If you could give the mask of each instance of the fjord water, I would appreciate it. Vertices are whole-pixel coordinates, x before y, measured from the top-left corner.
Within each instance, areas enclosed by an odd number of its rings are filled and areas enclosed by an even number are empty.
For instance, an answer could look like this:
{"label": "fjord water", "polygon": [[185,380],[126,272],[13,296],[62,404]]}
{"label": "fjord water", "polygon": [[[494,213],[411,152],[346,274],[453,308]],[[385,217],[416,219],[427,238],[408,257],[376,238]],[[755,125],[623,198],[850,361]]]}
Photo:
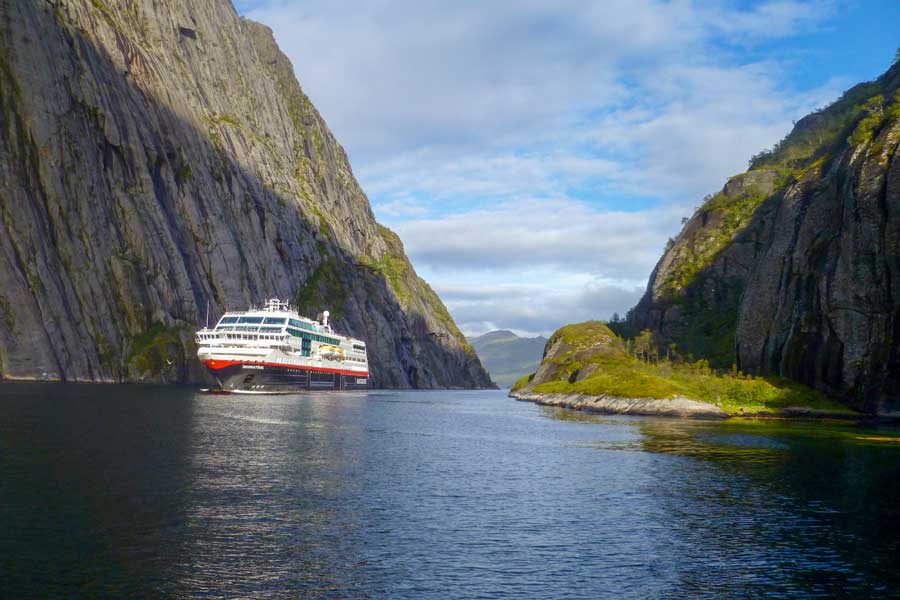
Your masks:
{"label": "fjord water", "polygon": [[383,392],[266,397],[202,395],[191,389],[157,387],[2,384],[0,392],[0,597],[140,596],[144,597],[601,598],[882,597],[900,593],[900,431],[839,424],[767,422],[710,422],[592,416],[513,401],[500,392]]}

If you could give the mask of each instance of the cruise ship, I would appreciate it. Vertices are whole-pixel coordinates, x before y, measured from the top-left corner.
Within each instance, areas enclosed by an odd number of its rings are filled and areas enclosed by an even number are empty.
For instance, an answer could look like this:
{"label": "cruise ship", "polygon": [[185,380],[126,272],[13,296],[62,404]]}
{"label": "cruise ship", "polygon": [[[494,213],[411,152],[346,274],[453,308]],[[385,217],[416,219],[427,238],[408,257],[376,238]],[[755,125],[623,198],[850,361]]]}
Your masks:
{"label": "cruise ship", "polygon": [[365,390],[368,386],[368,366],[366,344],[362,341],[335,333],[329,323],[329,314],[326,310],[318,322],[302,316],[286,302],[270,298],[262,308],[238,312],[227,312],[214,327],[206,327],[196,332],[197,355],[220,385],[215,391],[252,394],[285,393],[313,390]]}

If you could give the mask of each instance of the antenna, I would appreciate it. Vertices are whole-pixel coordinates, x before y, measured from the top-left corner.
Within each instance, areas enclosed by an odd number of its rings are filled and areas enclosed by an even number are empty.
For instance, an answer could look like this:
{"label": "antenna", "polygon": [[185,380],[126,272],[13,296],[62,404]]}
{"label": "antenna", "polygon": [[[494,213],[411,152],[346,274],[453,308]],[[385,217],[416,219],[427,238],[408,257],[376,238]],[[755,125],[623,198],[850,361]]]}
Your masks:
{"label": "antenna", "polygon": [[208,297],[207,302],[206,321],[206,327],[208,330],[209,326],[209,319],[210,305],[210,301]]}

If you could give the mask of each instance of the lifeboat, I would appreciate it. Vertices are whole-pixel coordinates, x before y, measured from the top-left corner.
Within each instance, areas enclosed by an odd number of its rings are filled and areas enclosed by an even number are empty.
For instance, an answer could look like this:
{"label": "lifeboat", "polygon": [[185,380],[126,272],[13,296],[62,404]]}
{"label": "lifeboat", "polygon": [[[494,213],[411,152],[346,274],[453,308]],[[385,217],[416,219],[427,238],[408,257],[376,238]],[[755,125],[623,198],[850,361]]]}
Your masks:
{"label": "lifeboat", "polygon": [[344,360],[345,356],[345,350],[339,347],[331,345],[320,345],[318,350],[320,355],[324,358],[334,360]]}

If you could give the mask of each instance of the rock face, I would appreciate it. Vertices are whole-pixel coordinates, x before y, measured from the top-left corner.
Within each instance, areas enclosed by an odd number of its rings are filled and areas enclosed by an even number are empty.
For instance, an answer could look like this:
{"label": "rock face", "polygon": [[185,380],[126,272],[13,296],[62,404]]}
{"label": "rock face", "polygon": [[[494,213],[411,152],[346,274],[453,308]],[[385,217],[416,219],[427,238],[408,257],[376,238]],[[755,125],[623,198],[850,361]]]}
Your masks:
{"label": "rock face", "polygon": [[888,413],[900,409],[900,160],[896,153],[900,135],[900,64],[896,64],[878,80],[854,87],[830,107],[802,119],[780,145],[753,158],[749,171],[730,180],[721,193],[707,199],[665,253],[652,273],[646,294],[628,318],[632,330],[649,328],[678,344],[680,351],[725,367],[735,364],[746,373],[786,375],[871,412]]}
{"label": "rock face", "polygon": [[547,340],[543,337],[526,338],[518,336],[511,331],[500,330],[489,332],[480,336],[470,338],[469,341],[476,351],[480,359],[492,378],[499,386],[509,387],[524,375],[534,372],[540,363],[543,350]]}
{"label": "rock face", "polygon": [[337,329],[368,340],[374,384],[389,387],[482,387],[492,383],[435,293],[414,272],[396,235],[377,224],[345,154],[294,78],[293,70],[266,27],[239,17],[228,0],[0,0],[0,262],[0,377],[100,381],[200,381],[204,375],[193,355],[192,331],[205,321],[208,304],[212,317],[274,296],[293,300],[307,316],[329,308]]}

